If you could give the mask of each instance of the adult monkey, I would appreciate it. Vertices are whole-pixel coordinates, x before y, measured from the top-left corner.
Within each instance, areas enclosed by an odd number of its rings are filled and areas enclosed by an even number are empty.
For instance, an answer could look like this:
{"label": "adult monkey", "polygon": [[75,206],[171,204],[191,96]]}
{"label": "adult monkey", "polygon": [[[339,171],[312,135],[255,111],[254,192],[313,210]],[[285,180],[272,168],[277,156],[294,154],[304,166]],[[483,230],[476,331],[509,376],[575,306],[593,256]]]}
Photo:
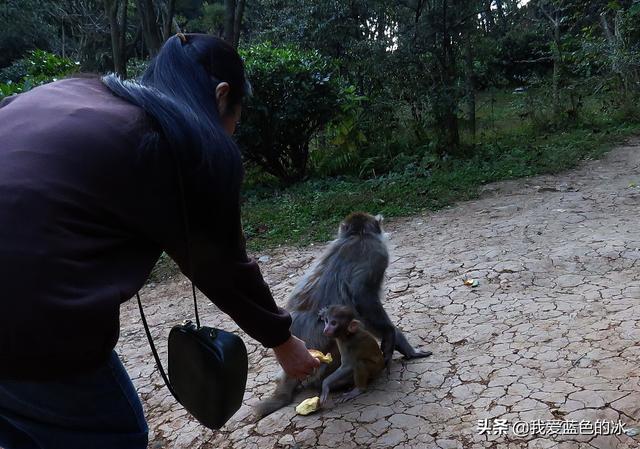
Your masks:
{"label": "adult monkey", "polygon": [[[382,217],[357,212],[348,216],[340,225],[337,239],[333,241],[314,267],[303,277],[294,290],[288,302],[287,308],[292,317],[291,333],[307,343],[307,347],[333,353],[334,361],[330,366],[323,365],[315,378],[318,383],[340,365],[340,357],[334,340],[323,334],[323,321],[318,317],[321,310],[332,305],[344,305],[354,309],[357,317],[372,334],[381,339],[381,346],[387,370],[395,349],[409,359],[431,356],[431,351],[417,351],[410,345],[402,332],[393,325],[381,303],[384,274],[389,262],[388,251],[381,225]],[[283,374],[279,380],[274,394],[257,405],[256,413],[259,418],[266,416],[291,402],[299,381]]]}

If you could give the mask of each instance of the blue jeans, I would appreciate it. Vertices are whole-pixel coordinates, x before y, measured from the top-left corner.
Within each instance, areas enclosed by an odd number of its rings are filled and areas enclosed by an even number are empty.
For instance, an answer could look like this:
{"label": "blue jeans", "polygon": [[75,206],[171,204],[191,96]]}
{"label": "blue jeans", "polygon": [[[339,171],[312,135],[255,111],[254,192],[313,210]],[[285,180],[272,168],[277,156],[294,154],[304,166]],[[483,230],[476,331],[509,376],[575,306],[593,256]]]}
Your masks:
{"label": "blue jeans", "polygon": [[69,377],[61,381],[42,382],[0,381],[0,449],[147,449],[148,429],[141,404],[133,385],[117,355],[114,350],[108,362],[93,373]]}

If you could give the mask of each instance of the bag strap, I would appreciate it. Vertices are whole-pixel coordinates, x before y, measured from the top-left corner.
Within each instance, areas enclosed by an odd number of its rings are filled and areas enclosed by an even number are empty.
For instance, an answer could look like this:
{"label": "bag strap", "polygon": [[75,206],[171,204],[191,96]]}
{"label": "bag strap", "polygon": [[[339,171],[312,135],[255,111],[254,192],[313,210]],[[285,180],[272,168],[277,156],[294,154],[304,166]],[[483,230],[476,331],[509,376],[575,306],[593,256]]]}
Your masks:
{"label": "bag strap", "polygon": [[[185,252],[187,263],[187,274],[191,281],[192,292],[194,305],[196,324],[197,329],[201,328],[197,302],[196,288],[192,280],[193,268],[193,262],[190,249],[191,243],[189,228],[188,212],[183,179],[180,161],[174,151],[170,151],[173,157],[177,170],[178,179],[185,236]],[[167,387],[176,400],[180,402],[179,398],[172,387],[168,377],[164,369],[152,337],[150,331],[143,308],[139,292],[136,292],[136,295],[139,309],[146,335],[159,371]]]}
{"label": "bag strap", "polygon": [[158,369],[166,385],[170,392],[179,403],[180,400],[175,392],[172,387],[172,386],[164,369],[150,332],[146,318],[144,313],[142,304],[139,293],[136,293],[137,300],[142,320],[146,334],[148,340]]}
{"label": "bag strap", "polygon": [[192,293],[194,304],[196,327],[200,329],[200,322],[197,302],[196,289],[192,280],[193,276],[193,261],[190,250],[191,244],[189,220],[188,219],[188,212],[181,166],[179,157],[175,153],[174,151],[171,151],[175,164],[177,168],[178,182],[180,193],[182,213],[185,236],[185,254],[187,262],[187,273],[191,281]]}

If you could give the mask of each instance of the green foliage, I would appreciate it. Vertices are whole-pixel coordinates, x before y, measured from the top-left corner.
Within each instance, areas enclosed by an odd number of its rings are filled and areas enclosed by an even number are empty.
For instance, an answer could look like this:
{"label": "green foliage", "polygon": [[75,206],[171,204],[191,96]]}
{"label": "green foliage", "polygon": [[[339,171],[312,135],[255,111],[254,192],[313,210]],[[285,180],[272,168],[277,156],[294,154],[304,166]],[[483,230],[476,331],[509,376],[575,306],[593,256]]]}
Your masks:
{"label": "green foliage", "polygon": [[[596,156],[603,143],[636,129],[640,119],[640,0],[537,0],[523,1],[445,0],[391,2],[384,0],[317,1],[305,0],[254,0],[247,2],[241,40],[246,46],[247,69],[255,92],[245,109],[239,135],[248,167],[249,198],[245,212],[252,245],[306,241],[331,237],[338,220],[354,209],[366,209],[391,215],[412,213],[473,196],[477,185],[494,180],[550,172],[571,166],[580,158]],[[85,71],[102,72],[112,69],[110,25],[103,0],[5,0],[0,9],[0,98],[63,76],[77,67],[46,52],[26,53],[36,48],[73,56]],[[221,33],[225,1],[221,0],[175,0],[175,17],[184,32]],[[129,76],[136,77],[145,69],[149,49],[141,29],[141,1],[121,0],[119,4],[128,6],[126,15],[118,18],[124,29]],[[310,176],[310,180],[283,191],[281,186]],[[158,13],[170,3],[166,0],[152,0]]]}
{"label": "green foliage", "polygon": [[548,39],[541,26],[533,26],[529,25],[507,30],[505,34],[494,39],[487,39],[482,42],[482,46],[479,50],[479,58],[480,66],[477,72],[480,87],[486,87],[506,84],[511,85],[518,85],[527,84],[529,79],[543,76],[552,69],[552,59],[545,59],[548,54]]}
{"label": "green foliage", "polygon": [[148,66],[150,61],[148,59],[130,58],[127,62],[127,74],[128,78],[132,79],[136,79],[140,77],[144,72]]}
{"label": "green foliage", "polygon": [[14,61],[11,65],[0,70],[0,82],[6,83],[11,82],[18,82],[26,76],[28,75],[28,70],[30,66],[30,60],[27,56]]}
{"label": "green foliage", "polygon": [[63,58],[54,54],[41,50],[33,50],[28,58],[27,73],[27,77],[31,77],[34,83],[40,83],[49,82],[56,78],[64,76],[77,69],[78,64],[67,58]]}
{"label": "green foliage", "polygon": [[344,97],[340,113],[333,121],[328,124],[325,131],[318,135],[310,154],[311,164],[315,174],[322,176],[334,176],[340,174],[352,174],[357,173],[361,158],[361,149],[368,141],[361,127],[361,119],[364,114],[362,103],[367,99],[357,95],[355,87],[351,86],[344,90]]}
{"label": "green foliage", "polygon": [[5,67],[24,55],[27,51],[37,47],[42,48],[49,48],[51,37],[54,31],[48,20],[48,11],[54,7],[53,3],[48,5],[41,0],[5,0],[0,3],[0,49],[0,67]]}
{"label": "green foliage", "polygon": [[[246,202],[243,208],[243,219],[250,249],[256,251],[266,247],[283,244],[306,244],[332,238],[340,220],[351,211],[360,210],[383,214],[388,217],[404,216],[442,207],[475,197],[480,186],[490,182],[548,173],[555,173],[575,166],[579,161],[598,157],[626,136],[640,132],[640,122],[621,122],[618,106],[603,110],[606,96],[586,102],[581,120],[568,123],[560,130],[549,129],[542,131],[533,127],[528,117],[523,117],[521,105],[527,99],[522,95],[515,95],[509,90],[481,97],[479,109],[480,136],[473,155],[462,158],[436,159],[429,156],[433,152],[428,148],[417,150],[415,154],[401,153],[394,158],[398,164],[396,171],[365,180],[352,177],[313,179],[286,189],[252,186],[245,191]],[[423,161],[417,155],[421,150],[425,156]]]}
{"label": "green foliage", "polygon": [[9,96],[22,92],[22,87],[20,84],[9,82],[11,83],[0,83],[0,99]]}
{"label": "green foliage", "polygon": [[286,183],[299,181],[306,176],[309,154],[309,144],[314,135],[340,114],[344,105],[353,100],[353,92],[337,75],[331,62],[316,52],[298,50],[291,46],[277,47],[267,42],[250,47],[241,52],[246,61],[246,70],[253,89],[253,95],[248,101],[243,113],[243,119],[239,128],[238,139],[246,159],[260,166],[269,173]]}
{"label": "green foliage", "polygon": [[[70,60],[42,50],[32,50],[27,57],[17,61],[2,73],[6,82],[0,83],[0,96],[2,97],[30,90],[32,88],[62,78],[78,69],[79,63]],[[14,80],[17,76],[21,77],[15,82]]]}
{"label": "green foliage", "polygon": [[222,30],[224,17],[224,5],[221,3],[204,1],[196,11],[191,14],[190,20],[185,17],[179,20],[185,32],[197,32],[217,34]]}

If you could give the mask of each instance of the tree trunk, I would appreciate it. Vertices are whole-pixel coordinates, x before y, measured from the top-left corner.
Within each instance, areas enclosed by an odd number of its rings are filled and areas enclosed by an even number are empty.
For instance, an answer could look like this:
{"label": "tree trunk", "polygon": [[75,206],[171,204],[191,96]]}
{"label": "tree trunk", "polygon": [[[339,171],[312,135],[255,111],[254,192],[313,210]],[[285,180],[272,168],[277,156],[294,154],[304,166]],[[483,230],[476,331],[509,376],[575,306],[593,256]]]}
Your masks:
{"label": "tree trunk", "polygon": [[229,43],[233,45],[234,35],[234,27],[236,11],[236,0],[224,0],[224,14],[223,35],[223,39]]}
{"label": "tree trunk", "polygon": [[234,17],[234,25],[233,44],[234,48],[238,47],[239,43],[241,28],[242,23],[244,14],[245,6],[245,0],[237,0],[237,4]]}
{"label": "tree trunk", "polygon": [[494,29],[495,23],[492,10],[491,8],[492,0],[485,0],[484,5],[484,13],[486,25],[486,30],[487,34],[491,33]]}
{"label": "tree trunk", "polygon": [[620,13],[619,11],[614,20],[614,31],[612,32],[605,15],[600,15],[600,22],[607,40],[609,48],[608,51],[608,56],[610,63],[612,72],[616,74],[620,80],[621,86],[621,93],[624,97],[629,89],[628,80],[633,78],[634,73],[631,68],[620,63],[619,54],[624,44],[621,38],[620,25]]}
{"label": "tree trunk", "polygon": [[64,58],[66,57],[65,38],[65,31],[64,18],[62,21],[62,44],[62,57]]}
{"label": "tree trunk", "polygon": [[173,34],[172,29],[174,25],[175,5],[176,0],[167,0],[166,7],[164,10],[163,19],[163,29],[162,33],[163,37],[163,41],[165,41]]}
{"label": "tree trunk", "polygon": [[503,1],[501,0],[496,0],[495,3],[496,3],[496,7],[498,18],[499,24],[500,22],[500,27],[502,28],[504,24],[505,17],[503,5]]}
{"label": "tree trunk", "polygon": [[466,68],[465,72],[465,82],[467,102],[469,125],[472,135],[474,145],[475,145],[476,131],[476,110],[475,87],[474,78],[473,61],[471,37],[470,33],[467,32],[464,51],[465,57],[465,64]]}
{"label": "tree trunk", "polygon": [[559,20],[553,21],[554,33],[553,65],[552,91],[553,105],[554,112],[557,116],[560,112],[560,86],[559,88],[561,59],[560,50],[560,27]]}
{"label": "tree trunk", "polygon": [[443,0],[442,5],[442,21],[443,25],[442,38],[442,79],[444,90],[447,94],[447,98],[444,99],[444,110],[442,115],[443,127],[445,135],[444,143],[449,151],[456,152],[459,148],[459,140],[458,119],[455,110],[456,100],[453,99],[455,94],[455,56],[453,51],[450,32],[448,26],[448,0]]}
{"label": "tree trunk", "polygon": [[[110,24],[110,29],[112,49],[112,54],[114,67],[114,71],[125,79],[127,75],[126,68],[126,48],[124,44],[126,37],[126,27],[127,1],[115,0],[104,0],[105,11]],[[119,8],[124,19],[124,23],[119,21],[118,12]]]}
{"label": "tree trunk", "polygon": [[138,10],[142,27],[144,40],[150,56],[155,56],[158,52],[162,44],[162,40],[160,34],[159,25],[157,19],[156,12],[153,0],[137,0]]}

